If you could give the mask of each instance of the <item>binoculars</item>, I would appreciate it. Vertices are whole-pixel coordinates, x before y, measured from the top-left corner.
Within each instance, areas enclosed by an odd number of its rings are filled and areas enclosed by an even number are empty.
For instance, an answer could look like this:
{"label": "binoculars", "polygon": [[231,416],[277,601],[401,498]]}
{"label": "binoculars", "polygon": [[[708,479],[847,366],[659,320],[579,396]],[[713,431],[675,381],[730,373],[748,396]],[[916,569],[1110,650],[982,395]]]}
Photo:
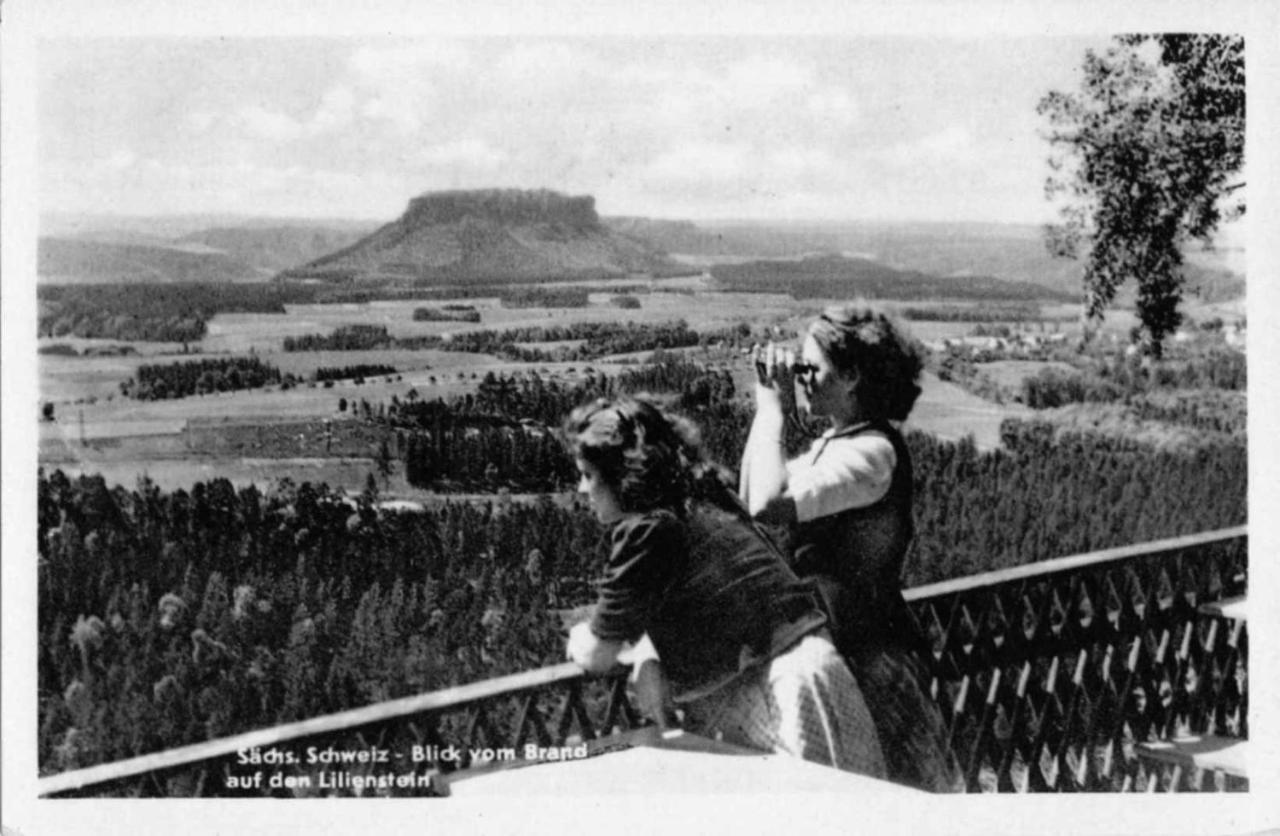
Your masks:
{"label": "binoculars", "polygon": [[[799,377],[808,375],[816,372],[818,368],[812,364],[801,361],[795,361],[790,364],[788,368],[793,376]],[[757,373],[763,380],[766,374],[766,365],[758,361],[755,365]]]}

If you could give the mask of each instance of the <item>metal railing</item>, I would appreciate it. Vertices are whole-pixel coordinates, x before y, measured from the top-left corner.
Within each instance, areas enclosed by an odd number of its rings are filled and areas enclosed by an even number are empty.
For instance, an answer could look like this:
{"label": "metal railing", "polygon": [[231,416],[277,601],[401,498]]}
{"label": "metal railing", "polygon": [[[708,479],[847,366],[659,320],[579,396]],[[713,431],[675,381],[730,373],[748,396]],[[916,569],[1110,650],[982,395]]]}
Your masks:
{"label": "metal railing", "polygon": [[1247,634],[1241,622],[1226,630],[1221,620],[1198,612],[1203,603],[1244,595],[1247,585],[1247,527],[1240,527],[1064,558],[911,589],[905,595],[933,647],[932,693],[942,709],[970,791],[1122,791],[1150,786],[1150,767],[1133,752],[1134,743],[1189,734],[1211,734],[1247,737]]}
{"label": "metal railing", "polygon": [[[1247,635],[1240,624],[1229,630],[1197,611],[1203,603],[1245,594],[1247,582],[1247,528],[1241,527],[1069,557],[913,588],[905,596],[933,647],[930,690],[942,709],[970,791],[1121,791],[1147,787],[1158,778],[1133,750],[1134,744],[1190,732],[1247,736]],[[644,724],[627,697],[625,674],[587,678],[576,665],[562,664],[41,778],[41,796],[231,796],[436,795],[440,774],[556,755],[549,748],[568,746],[607,750],[610,737]]]}

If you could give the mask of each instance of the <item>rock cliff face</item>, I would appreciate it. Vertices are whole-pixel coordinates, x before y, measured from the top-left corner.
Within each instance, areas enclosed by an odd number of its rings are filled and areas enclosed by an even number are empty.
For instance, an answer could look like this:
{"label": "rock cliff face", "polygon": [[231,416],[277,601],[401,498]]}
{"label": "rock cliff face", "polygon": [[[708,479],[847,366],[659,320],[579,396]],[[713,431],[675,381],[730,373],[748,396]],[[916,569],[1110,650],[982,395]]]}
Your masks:
{"label": "rock cliff face", "polygon": [[411,200],[404,215],[350,246],[291,271],[286,275],[308,277],[340,277],[355,280],[400,280],[480,283],[558,279],[619,277],[639,273],[666,275],[681,272],[681,268],[648,243],[602,226],[591,196],[569,196],[546,190],[482,190],[427,193]]}
{"label": "rock cliff face", "polygon": [[561,224],[585,231],[600,228],[599,219],[595,211],[594,198],[587,196],[568,196],[547,190],[495,190],[430,192],[412,200],[402,220],[409,225],[458,223],[467,218],[482,218],[505,224]]}

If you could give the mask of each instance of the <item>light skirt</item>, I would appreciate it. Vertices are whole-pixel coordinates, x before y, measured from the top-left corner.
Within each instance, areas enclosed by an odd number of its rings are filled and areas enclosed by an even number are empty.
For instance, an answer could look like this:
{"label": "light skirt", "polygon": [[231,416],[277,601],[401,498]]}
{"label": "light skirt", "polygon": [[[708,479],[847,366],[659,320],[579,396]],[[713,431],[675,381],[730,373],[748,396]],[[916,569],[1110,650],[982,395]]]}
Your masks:
{"label": "light skirt", "polygon": [[875,777],[885,777],[886,767],[873,720],[854,675],[823,632],[809,635],[769,662],[743,674],[715,693],[680,706],[685,710],[685,728],[690,732],[759,750],[787,754],[820,764]]}

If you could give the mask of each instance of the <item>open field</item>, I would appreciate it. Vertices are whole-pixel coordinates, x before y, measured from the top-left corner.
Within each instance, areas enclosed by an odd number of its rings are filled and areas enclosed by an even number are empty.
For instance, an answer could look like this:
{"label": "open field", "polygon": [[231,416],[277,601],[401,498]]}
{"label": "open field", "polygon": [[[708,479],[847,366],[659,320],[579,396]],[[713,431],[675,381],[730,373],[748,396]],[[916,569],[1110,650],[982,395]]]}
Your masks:
{"label": "open field", "polygon": [[1044,369],[1048,368],[1065,374],[1073,371],[1073,367],[1066,363],[1023,360],[1002,360],[978,364],[978,370],[1001,387],[1015,390],[1020,387],[1024,379],[1037,375]]}
{"label": "open field", "polygon": [[[295,428],[309,422],[356,423],[338,406],[406,399],[412,389],[423,399],[449,398],[469,393],[488,372],[507,374],[529,372],[572,386],[589,369],[611,375],[647,358],[648,351],[583,363],[515,363],[487,355],[431,350],[282,352],[283,336],[329,332],[344,324],[384,325],[395,336],[623,320],[648,324],[684,319],[694,330],[709,331],[745,322],[795,331],[831,300],[796,301],[783,294],[722,293],[709,289],[705,276],[648,282],[651,292],[635,294],[642,307],[624,312],[611,303],[612,292],[592,293],[585,308],[504,308],[496,298],[290,306],[284,314],[229,314],[216,316],[195,355],[182,355],[180,345],[138,344],[137,356],[40,356],[41,399],[55,405],[56,421],[40,423],[41,462],[73,471],[100,472],[110,481],[131,486],[142,472],[167,488],[223,475],[237,484],[271,485],[278,477],[324,482],[354,492],[362,489],[369,474],[376,473],[376,441],[359,435],[333,447],[315,428]],[[396,374],[368,378],[363,384],[338,380],[330,387],[305,384],[285,390],[279,386],[158,401],[135,401],[119,395],[119,385],[142,364],[176,362],[252,350],[261,361],[306,380],[319,368],[375,364],[393,365]],[[999,426],[1004,417],[1028,414],[1022,406],[993,404],[926,374],[922,395],[907,426],[950,440],[971,436],[981,450],[1000,445]],[[481,323],[413,322],[414,308],[455,302],[475,306],[481,313]],[[917,338],[930,342],[971,333],[974,323],[917,321],[905,324]],[[1009,386],[1040,367],[1009,361],[984,370]],[[408,487],[399,471],[379,482],[389,496],[411,498],[422,493]],[[742,397],[749,391],[751,373],[743,356],[727,358]],[[1132,315],[1121,311],[1109,317],[1106,330],[1123,334],[1132,324]],[[724,354],[689,348],[691,358],[725,368]],[[1075,314],[1068,306],[1045,306],[1044,315],[1057,318]],[[1046,328],[1078,333],[1078,322],[1061,322]],[[270,426],[286,424],[294,435],[276,438]],[[884,303],[889,309],[920,303]]]}
{"label": "open field", "polygon": [[996,404],[971,394],[952,383],[941,381],[927,372],[921,381],[922,393],[905,425],[907,429],[915,429],[933,434],[942,439],[955,441],[971,434],[979,450],[989,450],[1000,446],[999,424],[1007,417],[1028,417],[1030,410],[1018,404]]}
{"label": "open field", "polygon": [[[379,363],[393,365],[405,379],[420,387],[434,375],[438,382],[461,371],[481,373],[510,365],[491,357],[440,351],[388,350],[307,352],[282,352],[282,336],[327,332],[347,323],[385,325],[393,336],[404,336],[619,320],[654,323],[685,319],[694,330],[712,330],[745,321],[797,329],[830,300],[809,300],[802,304],[778,294],[717,293],[704,291],[695,294],[660,292],[640,295],[641,309],[622,311],[609,303],[610,294],[592,294],[589,307],[564,309],[505,309],[495,299],[461,300],[482,310],[482,323],[412,322],[412,311],[422,302],[402,301],[361,304],[292,306],[287,314],[223,314],[210,322],[210,336],[199,344],[200,355],[183,355],[179,343],[134,343],[137,355],[68,357],[43,354],[38,358],[42,399],[59,404],[118,395],[119,385],[142,364],[180,362],[210,355],[253,351],[266,363],[305,379],[319,367]],[[973,322],[912,321],[904,324],[913,335],[927,343],[964,336],[974,330]],[[1217,316],[1230,319],[1242,316],[1243,304],[1187,305],[1187,314],[1198,321]],[[1124,338],[1137,322],[1130,310],[1111,311],[1101,327],[1102,334]],[[270,401],[269,407],[310,414],[315,407],[301,390]],[[113,340],[42,339],[40,344],[69,343],[82,350],[91,345],[119,345]],[[1079,315],[1068,305],[1054,305],[1041,308],[1048,319]],[[1078,321],[1047,324],[1045,329],[1077,336],[1081,330]],[[888,303],[884,306],[894,310],[914,303]]]}
{"label": "open field", "polygon": [[[189,459],[149,459],[137,461],[85,458],[75,463],[50,463],[47,467],[60,469],[69,476],[100,474],[107,483],[133,488],[140,477],[145,476],[163,490],[190,489],[193,483],[226,477],[237,489],[253,485],[263,490],[285,478],[296,482],[324,483],[336,488],[344,488],[353,494],[359,492],[370,474],[377,475],[377,469],[372,460],[344,459],[329,459],[313,462],[284,460],[247,462],[242,460],[193,458]],[[402,495],[410,492],[402,477],[394,477],[385,495]]]}
{"label": "open field", "polygon": [[[142,404],[121,399],[85,406],[84,440],[81,445],[79,420],[71,418],[40,424],[40,462],[73,473],[101,473],[108,482],[132,486],[143,473],[164,488],[188,487],[194,482],[224,476],[240,487],[251,483],[266,488],[284,476],[297,481],[324,482],[353,493],[361,491],[370,472],[377,475],[374,440],[366,440],[362,456],[348,444],[327,450],[323,433],[314,430],[264,445],[268,449],[229,449],[247,425],[268,429],[272,424],[309,419],[355,424],[337,408],[338,399],[382,401],[395,394],[402,399],[414,384],[408,378],[396,384],[337,385],[333,390],[297,388],[288,392],[240,392]],[[953,441],[970,434],[981,450],[999,446],[999,425],[1006,416],[1028,414],[1022,406],[992,404],[927,374],[922,382],[923,392],[907,426]],[[423,492],[406,485],[399,466],[386,485],[379,476],[380,487],[387,497],[416,498]],[[475,387],[468,373],[466,381],[416,387],[424,397],[460,394]],[[509,372],[518,364],[495,362],[476,368]],[[621,367],[596,362],[593,369],[615,374]],[[567,382],[574,378],[563,365],[552,372]],[[741,381],[750,380],[745,361],[735,376]]]}
{"label": "open field", "polygon": [[[701,291],[695,298],[691,294],[660,291],[637,295],[641,307],[623,311],[611,302],[612,293],[592,293],[587,306],[578,308],[504,308],[497,298],[392,301],[357,304],[289,306],[285,314],[221,314],[210,321],[203,347],[206,352],[246,352],[251,349],[261,355],[279,351],[284,337],[330,332],[345,325],[385,326],[390,335],[397,338],[619,320],[641,323],[659,323],[682,319],[696,330],[709,330],[746,320],[767,322],[793,314],[796,304],[790,297],[778,294],[714,293]],[[482,316],[479,323],[412,320],[415,308],[453,303],[473,305]]]}
{"label": "open field", "polygon": [[[339,400],[389,401],[392,395],[404,398],[414,388],[423,399],[445,398],[470,392],[485,374],[536,371],[549,377],[571,382],[579,379],[588,364],[562,363],[531,364],[505,361],[488,355],[425,351],[405,353],[419,356],[424,367],[399,371],[389,381],[384,376],[369,378],[361,385],[350,379],[335,381],[333,387],[303,385],[284,391],[278,386],[231,392],[215,393],[172,400],[140,401],[116,395],[112,400],[66,406],[56,413],[59,425],[71,426],[82,412],[85,426],[179,421],[197,418],[235,418],[245,415],[284,416],[337,416]],[[42,368],[42,396],[49,401],[54,392],[70,392],[80,380],[88,379],[92,385],[104,388],[107,379],[105,370],[65,369],[46,386],[45,372]],[[308,362],[311,371],[316,365],[352,364],[376,361],[397,365],[396,352],[363,351],[359,352],[326,352],[327,362]],[[596,362],[588,365],[599,372],[616,373],[620,367],[615,364]],[[285,357],[310,358],[308,353],[296,353]],[[149,434],[137,429],[123,434]],[[277,359],[268,355],[263,358],[270,363]]]}

